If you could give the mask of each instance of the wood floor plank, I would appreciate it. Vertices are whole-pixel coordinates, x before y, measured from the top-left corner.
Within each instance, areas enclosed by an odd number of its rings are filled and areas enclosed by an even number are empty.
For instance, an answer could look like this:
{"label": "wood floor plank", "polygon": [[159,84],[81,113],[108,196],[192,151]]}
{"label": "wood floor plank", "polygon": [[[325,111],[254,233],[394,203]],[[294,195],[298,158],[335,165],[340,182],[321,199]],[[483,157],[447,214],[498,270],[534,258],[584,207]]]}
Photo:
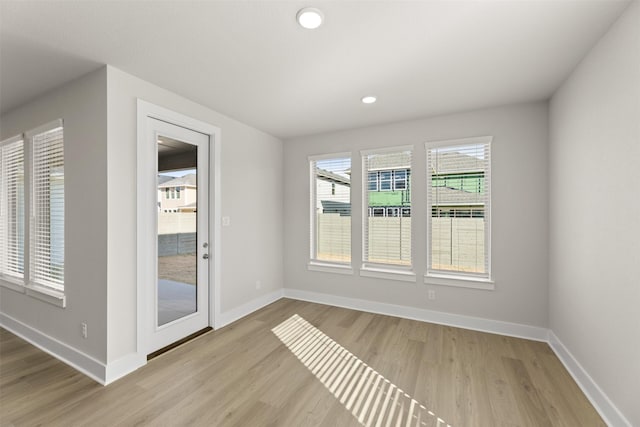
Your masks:
{"label": "wood floor plank", "polygon": [[533,384],[528,372],[522,360],[503,357],[503,363],[510,379],[511,389],[516,397],[516,403],[521,413],[527,424],[532,425],[553,425],[546,412],[539,393]]}
{"label": "wood floor plank", "polygon": [[[547,344],[293,300],[282,299],[220,330],[207,333],[150,361],[146,366],[105,388],[5,330],[0,329],[0,426],[172,426],[176,425],[215,426],[395,426],[400,419],[402,425],[423,426],[604,426],[603,422]],[[308,323],[307,329],[287,329],[293,341],[287,345],[275,332],[296,314]]]}

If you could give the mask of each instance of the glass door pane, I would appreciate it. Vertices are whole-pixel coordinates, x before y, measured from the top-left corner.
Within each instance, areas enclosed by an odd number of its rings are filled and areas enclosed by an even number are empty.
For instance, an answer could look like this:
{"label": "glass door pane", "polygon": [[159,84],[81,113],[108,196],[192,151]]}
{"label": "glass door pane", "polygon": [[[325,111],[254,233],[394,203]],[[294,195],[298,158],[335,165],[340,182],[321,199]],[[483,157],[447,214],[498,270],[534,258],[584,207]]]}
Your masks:
{"label": "glass door pane", "polygon": [[197,146],[160,135],[157,141],[158,164],[157,185],[158,183],[157,240],[158,254],[157,325],[161,326],[180,319],[197,311],[197,214],[198,189],[197,184]]}

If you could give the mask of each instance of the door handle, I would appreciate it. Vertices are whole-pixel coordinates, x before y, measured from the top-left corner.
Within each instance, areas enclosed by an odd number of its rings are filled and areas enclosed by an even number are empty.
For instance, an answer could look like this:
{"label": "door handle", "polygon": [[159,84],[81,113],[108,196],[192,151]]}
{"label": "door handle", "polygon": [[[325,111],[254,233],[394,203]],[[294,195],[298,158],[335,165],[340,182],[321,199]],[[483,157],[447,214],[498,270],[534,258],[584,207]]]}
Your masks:
{"label": "door handle", "polygon": [[206,253],[204,254],[203,254],[202,258],[206,260],[209,259],[209,255],[210,254]]}

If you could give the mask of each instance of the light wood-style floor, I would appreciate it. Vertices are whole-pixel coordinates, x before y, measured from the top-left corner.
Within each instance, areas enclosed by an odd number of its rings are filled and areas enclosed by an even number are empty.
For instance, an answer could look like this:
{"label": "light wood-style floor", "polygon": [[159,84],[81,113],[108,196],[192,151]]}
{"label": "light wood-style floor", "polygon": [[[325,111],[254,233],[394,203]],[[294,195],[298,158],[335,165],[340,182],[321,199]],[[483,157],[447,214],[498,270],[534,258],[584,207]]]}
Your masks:
{"label": "light wood-style floor", "polygon": [[[415,426],[600,426],[605,425],[547,344],[292,300],[282,299],[223,329],[208,333],[149,362],[146,366],[105,388],[10,333],[0,329],[0,426],[200,425],[207,426],[327,426],[395,425],[402,410]],[[295,324],[285,323],[297,314],[302,320]],[[394,404],[397,409],[392,422],[389,413]],[[334,355],[321,361],[325,350]],[[417,404],[409,411],[410,401]]]}

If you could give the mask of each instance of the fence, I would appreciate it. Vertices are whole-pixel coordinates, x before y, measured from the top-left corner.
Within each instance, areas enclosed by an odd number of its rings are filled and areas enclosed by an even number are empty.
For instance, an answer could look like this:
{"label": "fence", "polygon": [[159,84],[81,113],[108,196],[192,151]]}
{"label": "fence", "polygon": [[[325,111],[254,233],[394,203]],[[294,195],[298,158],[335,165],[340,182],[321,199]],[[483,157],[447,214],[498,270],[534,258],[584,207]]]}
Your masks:
{"label": "fence", "polygon": [[340,262],[348,262],[351,257],[351,216],[342,216],[338,213],[324,214],[317,214],[317,258],[320,260]]}
{"label": "fence", "polygon": [[185,213],[179,212],[177,213],[158,213],[158,234],[194,233],[196,232],[196,219],[197,213],[191,212]]}
{"label": "fence", "polygon": [[158,213],[158,256],[167,256],[188,254],[192,254],[196,252],[196,217],[197,213]]}
{"label": "fence", "polygon": [[[485,252],[484,243],[484,218],[432,218],[432,229],[430,235],[432,239],[432,259],[433,268],[438,269],[477,272],[484,271]],[[411,217],[368,217],[369,225],[368,252],[370,262],[402,264],[409,265],[411,261]],[[334,261],[349,261],[351,256],[351,217],[320,213],[317,217],[317,258],[321,260]]]}
{"label": "fence", "polygon": [[432,218],[432,249],[431,253],[433,269],[452,270],[470,272],[484,272],[485,266],[485,224],[483,218]]}

